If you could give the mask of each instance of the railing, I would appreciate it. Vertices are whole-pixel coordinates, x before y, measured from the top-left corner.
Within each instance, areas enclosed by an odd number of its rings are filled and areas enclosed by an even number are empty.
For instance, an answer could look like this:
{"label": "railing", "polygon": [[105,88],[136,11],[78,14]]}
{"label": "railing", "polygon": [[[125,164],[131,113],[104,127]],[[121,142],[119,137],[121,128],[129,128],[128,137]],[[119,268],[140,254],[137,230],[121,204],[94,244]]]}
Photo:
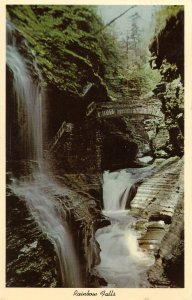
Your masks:
{"label": "railing", "polygon": [[115,116],[126,115],[144,115],[151,116],[155,118],[162,118],[163,116],[162,112],[159,110],[154,109],[156,108],[143,108],[137,107],[133,108],[127,107],[123,106],[125,107],[116,107],[106,108],[102,107],[102,108],[97,107],[96,110],[96,117],[99,118],[103,118]]}
{"label": "railing", "polygon": [[[90,116],[95,110],[95,114],[94,116],[99,119],[102,118],[106,118],[118,116],[135,115],[144,115],[152,117],[156,119],[161,119],[163,118],[163,114],[160,109],[156,109],[158,108],[152,106],[148,107],[140,102],[138,104],[138,100],[132,100],[127,103],[119,102],[103,102],[96,104],[95,102],[91,102],[87,107],[86,112],[86,117]],[[64,133],[65,132],[71,132],[73,127],[73,125],[64,121],[59,129],[56,134],[49,148],[50,153],[54,148]]]}
{"label": "railing", "polygon": [[86,112],[86,116],[89,116],[96,108],[96,103],[95,102],[91,102],[87,107]]}
{"label": "railing", "polygon": [[62,136],[64,132],[71,132],[73,127],[73,124],[72,123],[68,123],[64,121],[59,129],[56,134],[53,140],[53,141],[50,146],[49,149],[50,153],[53,150],[59,140]]}

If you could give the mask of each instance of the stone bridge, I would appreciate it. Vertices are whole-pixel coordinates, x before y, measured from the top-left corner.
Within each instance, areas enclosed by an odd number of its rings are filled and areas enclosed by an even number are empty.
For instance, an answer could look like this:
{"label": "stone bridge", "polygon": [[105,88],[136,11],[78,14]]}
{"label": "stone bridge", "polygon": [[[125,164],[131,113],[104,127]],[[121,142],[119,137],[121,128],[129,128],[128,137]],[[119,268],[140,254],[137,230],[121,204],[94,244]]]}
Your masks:
{"label": "stone bridge", "polygon": [[[91,102],[87,107],[85,113],[85,117],[88,118],[90,117],[98,119],[113,118],[121,116],[128,116],[131,118],[135,116],[139,121],[141,116],[143,119],[153,119],[159,121],[163,119],[163,115],[161,111],[157,106],[151,105],[147,105],[144,101],[137,99],[138,100],[133,100],[126,102],[103,102],[99,103]],[[64,122],[61,125],[48,149],[50,152],[53,150],[64,133],[72,131],[73,124]]]}
{"label": "stone bridge", "polygon": [[87,117],[91,115],[99,119],[102,118],[108,118],[121,116],[138,115],[145,115],[146,117],[150,117],[158,119],[164,118],[162,113],[161,110],[156,107],[151,105],[149,106],[143,103],[139,103],[138,99],[137,101],[132,100],[134,101],[129,101],[128,103],[118,102],[104,102],[97,104],[93,102],[89,104],[86,111],[86,115]]}

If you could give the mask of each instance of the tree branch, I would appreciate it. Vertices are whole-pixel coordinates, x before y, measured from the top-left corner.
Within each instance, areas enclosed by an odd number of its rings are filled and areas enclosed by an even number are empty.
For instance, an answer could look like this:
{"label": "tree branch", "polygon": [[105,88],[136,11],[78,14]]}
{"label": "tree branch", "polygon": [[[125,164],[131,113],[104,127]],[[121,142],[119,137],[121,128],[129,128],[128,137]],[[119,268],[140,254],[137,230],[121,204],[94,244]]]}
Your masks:
{"label": "tree branch", "polygon": [[97,34],[104,30],[105,28],[109,26],[118,19],[127,13],[127,12],[136,7],[136,5],[132,6],[128,9],[126,10],[118,16],[113,19],[108,23],[101,28],[101,29],[94,33],[95,34]]}

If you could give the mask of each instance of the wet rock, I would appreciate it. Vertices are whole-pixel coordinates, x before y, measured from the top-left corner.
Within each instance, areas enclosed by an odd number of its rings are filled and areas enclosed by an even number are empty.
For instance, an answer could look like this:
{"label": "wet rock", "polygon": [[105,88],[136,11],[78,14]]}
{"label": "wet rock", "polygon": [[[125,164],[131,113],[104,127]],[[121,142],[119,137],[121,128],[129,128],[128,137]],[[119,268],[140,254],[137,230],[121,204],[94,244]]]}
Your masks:
{"label": "wet rock", "polygon": [[105,227],[111,224],[110,220],[109,220],[105,217],[102,218],[104,219],[96,219],[94,222],[94,229],[96,233],[97,229],[104,227]]}
{"label": "wet rock", "polygon": [[166,158],[168,157],[168,153],[165,150],[169,143],[169,134],[168,129],[167,129],[165,124],[163,123],[157,127],[157,133],[154,139],[153,140],[154,153],[155,157],[161,157]]}
{"label": "wet rock", "polygon": [[144,156],[140,158],[138,158],[139,162],[145,163],[149,163],[153,161],[155,159],[153,157],[149,156]]}
{"label": "wet rock", "polygon": [[[110,224],[109,220],[104,217],[101,213],[101,211],[98,207],[96,200],[87,193],[79,193],[75,191],[69,191],[68,196],[68,201],[63,200],[65,204],[65,211],[72,207],[68,221],[69,222],[75,246],[78,249],[77,254],[80,262],[81,270],[83,281],[83,285],[87,287],[98,287],[100,279],[93,269],[95,265],[100,264],[100,247],[98,243],[95,238],[95,233],[97,229],[106,226]],[[87,176],[83,176],[84,180],[88,180]],[[68,175],[66,179],[69,179]],[[77,189],[78,185],[77,184],[76,189]]]}
{"label": "wet rock", "polygon": [[[184,287],[184,204],[183,200],[184,192],[183,176],[183,172],[182,172],[179,180],[180,184],[180,189],[178,195],[178,200],[177,205],[175,209],[169,229],[163,239],[159,251],[159,255],[162,260],[163,271],[163,275],[167,277],[172,283],[172,287]],[[154,269],[157,267],[154,265]]]}
{"label": "wet rock", "polygon": [[136,196],[131,203],[131,212],[134,216],[138,216],[148,218],[153,215],[157,213],[158,214],[166,215],[172,217],[175,208],[178,200],[178,192],[180,189],[179,177],[182,170],[183,161],[178,158],[169,158],[166,162],[162,164],[157,168],[156,173],[153,173],[149,178],[145,178],[142,184],[138,187]]}
{"label": "wet rock", "polygon": [[165,224],[171,224],[171,216],[165,214],[165,215],[158,212],[157,212],[153,214],[149,217],[149,221],[160,221],[160,220],[164,221]]}
{"label": "wet rock", "polygon": [[[154,58],[154,67],[159,69],[162,79],[160,83],[156,87],[153,92],[161,100],[162,106],[162,111],[165,117],[165,121],[166,129],[170,135],[167,139],[167,134],[165,131],[160,133],[159,139],[162,140],[164,132],[166,138],[163,143],[163,147],[159,147],[158,141],[156,141],[157,153],[160,148],[170,155],[178,155],[182,157],[184,150],[184,114],[183,116],[184,108],[184,37],[184,12],[182,7],[175,16],[170,16],[167,21],[164,27],[154,38],[150,47],[150,50]],[[172,47],[173,43],[177,52],[173,51]]]}
{"label": "wet rock", "polygon": [[[184,219],[183,212],[183,203],[184,195],[183,190],[184,186],[183,179],[183,160],[176,157],[163,160],[159,163],[155,173],[151,174],[148,178],[145,178],[138,188],[137,194],[131,203],[131,208],[130,213],[137,218],[135,228],[139,233],[140,236],[138,240],[140,247],[153,254],[156,259],[155,263],[148,272],[148,278],[153,287],[182,287],[184,279],[184,266],[183,253],[184,249],[183,242]],[[176,279],[175,272],[177,272],[180,267],[181,273],[178,280]]]}
{"label": "wet rock", "polygon": [[6,211],[7,209],[6,220],[6,287],[57,287],[59,284],[59,278],[56,270],[57,270],[56,254],[53,245],[41,231],[35,222],[33,218],[29,213],[24,201],[20,200],[9,192],[9,196],[7,196]]}
{"label": "wet rock", "polygon": [[158,222],[150,222],[147,228],[146,232],[142,237],[138,239],[139,245],[144,249],[152,250],[155,252],[159,249],[161,242],[165,234],[165,228],[163,220]]}

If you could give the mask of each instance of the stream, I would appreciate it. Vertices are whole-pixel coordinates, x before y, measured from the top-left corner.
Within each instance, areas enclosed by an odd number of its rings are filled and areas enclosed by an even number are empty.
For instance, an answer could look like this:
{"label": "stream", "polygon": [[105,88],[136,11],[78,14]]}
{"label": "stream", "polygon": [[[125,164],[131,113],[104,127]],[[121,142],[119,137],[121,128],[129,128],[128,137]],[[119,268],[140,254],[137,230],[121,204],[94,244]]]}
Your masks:
{"label": "stream", "polygon": [[146,272],[149,267],[154,264],[154,257],[143,252],[139,247],[137,240],[138,236],[134,228],[134,224],[136,219],[131,216],[126,208],[127,201],[129,201],[130,189],[133,184],[141,180],[152,172],[154,166],[153,165],[143,168],[127,169],[115,172],[111,172],[105,171],[103,175],[103,195],[104,207],[103,214],[111,220],[111,225],[97,230],[96,237],[101,249],[101,263],[96,268],[102,278],[103,277],[107,282],[109,287],[117,287],[121,288],[126,287],[132,288],[143,287],[149,287]]}

